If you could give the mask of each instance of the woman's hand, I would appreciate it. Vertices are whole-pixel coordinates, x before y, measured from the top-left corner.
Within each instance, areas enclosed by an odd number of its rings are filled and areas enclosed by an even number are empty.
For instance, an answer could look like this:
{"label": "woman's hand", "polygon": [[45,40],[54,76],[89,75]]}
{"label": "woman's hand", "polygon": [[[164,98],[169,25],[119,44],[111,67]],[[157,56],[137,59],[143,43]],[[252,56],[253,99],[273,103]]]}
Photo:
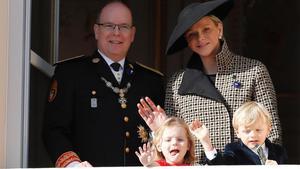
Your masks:
{"label": "woman's hand", "polygon": [[140,103],[137,104],[139,114],[147,124],[152,131],[156,131],[163,123],[167,118],[167,117],[164,110],[158,105],[156,106],[152,100],[148,97],[145,97],[145,99],[140,99]]}

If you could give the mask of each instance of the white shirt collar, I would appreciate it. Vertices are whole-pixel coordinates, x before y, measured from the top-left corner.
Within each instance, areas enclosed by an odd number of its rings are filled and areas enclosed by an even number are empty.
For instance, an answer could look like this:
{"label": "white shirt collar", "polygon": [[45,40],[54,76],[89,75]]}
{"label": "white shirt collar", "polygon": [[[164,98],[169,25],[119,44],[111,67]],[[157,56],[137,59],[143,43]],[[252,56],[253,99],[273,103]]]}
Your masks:
{"label": "white shirt collar", "polygon": [[[108,65],[110,65],[115,62],[112,60],[104,54],[98,49],[99,54],[101,55]],[[121,70],[123,70],[125,61],[125,57],[119,61],[118,62],[121,66]]]}

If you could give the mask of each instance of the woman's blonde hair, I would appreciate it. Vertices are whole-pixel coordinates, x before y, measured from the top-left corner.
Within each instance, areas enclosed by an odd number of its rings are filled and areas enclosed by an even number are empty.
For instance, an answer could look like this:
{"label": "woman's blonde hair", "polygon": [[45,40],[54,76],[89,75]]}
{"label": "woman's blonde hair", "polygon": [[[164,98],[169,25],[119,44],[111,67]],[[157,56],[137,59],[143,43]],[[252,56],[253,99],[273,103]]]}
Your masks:
{"label": "woman's blonde hair", "polygon": [[256,122],[259,118],[263,119],[266,124],[270,127],[271,127],[271,117],[267,109],[261,104],[257,102],[253,101],[248,101],[250,102],[246,102],[241,106],[234,112],[233,117],[232,124],[234,129],[237,130],[239,126],[243,125],[245,126],[249,126]]}
{"label": "woman's blonde hair", "polygon": [[222,24],[224,23],[217,17],[213,15],[208,15],[208,16],[217,26],[219,23]]}
{"label": "woman's blonde hair", "polygon": [[185,121],[179,118],[175,117],[170,117],[165,121],[163,125],[162,124],[156,132],[155,131],[155,136],[153,140],[153,145],[155,146],[156,156],[157,154],[157,159],[165,159],[164,154],[163,156],[162,152],[158,151],[157,146],[161,144],[161,142],[162,136],[166,128],[175,126],[180,127],[182,127],[185,131],[186,136],[188,140],[189,148],[189,149],[185,155],[184,158],[184,164],[193,164],[195,160],[195,148],[194,139],[189,129],[189,127],[185,122]]}

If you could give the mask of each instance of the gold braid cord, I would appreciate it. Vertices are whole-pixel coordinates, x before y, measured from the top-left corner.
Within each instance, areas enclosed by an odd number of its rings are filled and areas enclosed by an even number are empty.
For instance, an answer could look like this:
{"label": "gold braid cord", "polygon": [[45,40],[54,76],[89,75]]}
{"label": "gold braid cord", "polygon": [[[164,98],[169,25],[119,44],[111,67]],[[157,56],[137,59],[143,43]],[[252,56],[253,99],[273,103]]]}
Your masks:
{"label": "gold braid cord", "polygon": [[58,168],[63,168],[65,167],[72,162],[76,161],[81,162],[80,158],[79,157],[76,153],[72,151],[70,151],[63,153],[57,160],[55,166]]}

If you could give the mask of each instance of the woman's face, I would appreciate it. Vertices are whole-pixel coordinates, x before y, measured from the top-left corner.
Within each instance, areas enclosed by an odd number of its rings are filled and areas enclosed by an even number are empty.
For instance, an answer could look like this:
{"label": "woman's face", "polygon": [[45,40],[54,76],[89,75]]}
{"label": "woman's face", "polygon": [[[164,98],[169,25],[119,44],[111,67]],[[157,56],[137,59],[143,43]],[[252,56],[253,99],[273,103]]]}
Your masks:
{"label": "woman's face", "polygon": [[220,47],[219,38],[222,37],[223,29],[222,23],[215,23],[209,16],[205,16],[200,20],[193,25],[185,34],[185,37],[188,43],[188,45],[192,51],[203,57],[208,57],[215,56],[217,53]]}

